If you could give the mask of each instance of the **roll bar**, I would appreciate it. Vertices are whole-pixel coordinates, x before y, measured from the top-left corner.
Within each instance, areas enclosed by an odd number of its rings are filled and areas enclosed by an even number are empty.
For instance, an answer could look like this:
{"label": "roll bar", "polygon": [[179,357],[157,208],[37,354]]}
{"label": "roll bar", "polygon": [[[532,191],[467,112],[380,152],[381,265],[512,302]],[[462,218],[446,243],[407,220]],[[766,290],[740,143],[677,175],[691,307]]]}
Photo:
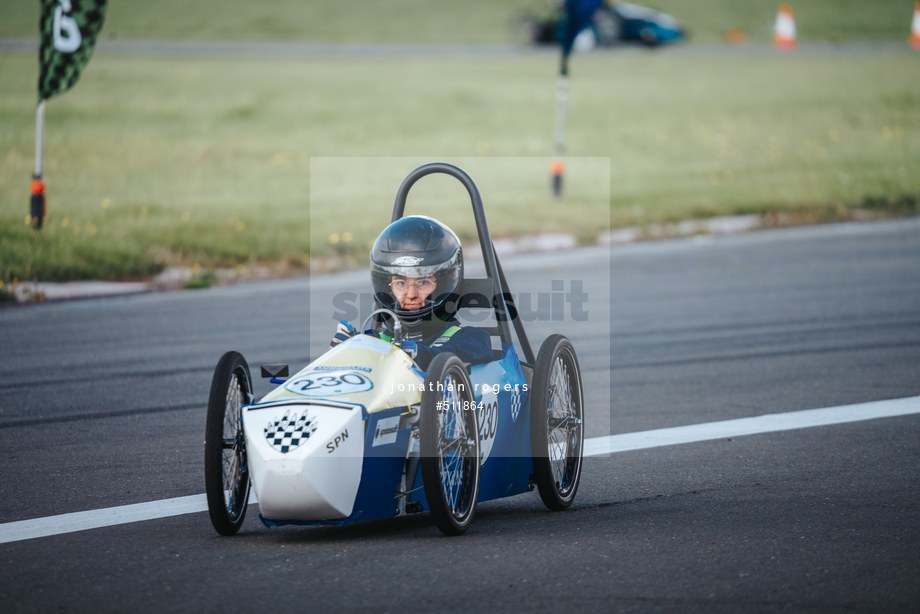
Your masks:
{"label": "roll bar", "polygon": [[464,277],[461,284],[461,297],[459,307],[482,307],[468,299],[474,289],[489,288],[498,328],[490,330],[490,333],[498,333],[504,343],[512,344],[510,328],[508,324],[509,318],[514,324],[514,328],[524,354],[525,361],[533,365],[535,358],[508,287],[491,239],[480,193],[473,179],[464,171],[455,165],[439,162],[435,162],[420,166],[409,173],[402,182],[396,195],[391,223],[403,218],[408,192],[418,180],[427,175],[438,173],[445,174],[455,178],[463,184],[470,196],[481,249],[488,277],[484,279]]}

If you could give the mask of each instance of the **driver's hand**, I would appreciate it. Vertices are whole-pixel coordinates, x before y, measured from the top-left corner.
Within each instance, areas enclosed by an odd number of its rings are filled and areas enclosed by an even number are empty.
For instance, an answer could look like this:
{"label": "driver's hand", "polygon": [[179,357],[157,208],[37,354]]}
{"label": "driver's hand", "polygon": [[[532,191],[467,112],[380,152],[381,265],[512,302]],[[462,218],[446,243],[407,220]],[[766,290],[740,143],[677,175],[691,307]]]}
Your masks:
{"label": "driver's hand", "polygon": [[413,360],[415,360],[418,354],[418,346],[415,340],[406,340],[401,343],[399,347]]}
{"label": "driver's hand", "polygon": [[331,342],[330,347],[333,348],[350,338],[356,335],[357,331],[348,321],[340,321],[337,326],[335,334]]}

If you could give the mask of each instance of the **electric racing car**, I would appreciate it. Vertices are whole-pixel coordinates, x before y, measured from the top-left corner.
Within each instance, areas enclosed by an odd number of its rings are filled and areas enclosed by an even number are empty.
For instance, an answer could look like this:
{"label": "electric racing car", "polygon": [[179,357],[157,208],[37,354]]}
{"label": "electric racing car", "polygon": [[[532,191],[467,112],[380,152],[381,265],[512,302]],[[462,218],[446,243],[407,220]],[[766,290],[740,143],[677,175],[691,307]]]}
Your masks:
{"label": "electric racing car", "polygon": [[359,330],[373,334],[357,334],[324,354],[290,377],[287,365],[264,365],[261,373],[279,386],[258,401],[254,398],[251,372],[243,355],[228,351],[215,368],[208,404],[205,449],[205,476],[209,513],[214,528],[222,535],[233,535],[241,528],[253,490],[264,525],[328,525],[428,512],[444,535],[461,535],[472,523],[478,503],[537,489],[549,510],[564,511],[575,498],[581,473],[584,432],[583,384],[574,346],[558,333],[546,338],[535,359],[490,237],[479,189],[466,172],[451,164],[431,163],[411,171],[398,189],[391,221],[402,219],[409,190],[420,178],[436,172],[457,178],[469,192],[487,276],[461,278],[456,308],[491,308],[496,322],[484,330],[501,342],[490,363],[469,366],[453,353],[439,352],[424,373],[399,345],[405,334],[398,314],[386,308],[374,311]]}
{"label": "electric racing car", "polygon": [[[589,51],[597,47],[611,47],[632,43],[640,43],[650,47],[687,40],[687,32],[672,15],[627,2],[603,1],[595,11],[588,24],[575,39],[574,46],[577,51]],[[558,44],[565,40],[567,25],[565,8],[561,6],[554,16],[542,18],[531,13],[526,13],[517,17],[514,24],[515,38],[525,44]]]}

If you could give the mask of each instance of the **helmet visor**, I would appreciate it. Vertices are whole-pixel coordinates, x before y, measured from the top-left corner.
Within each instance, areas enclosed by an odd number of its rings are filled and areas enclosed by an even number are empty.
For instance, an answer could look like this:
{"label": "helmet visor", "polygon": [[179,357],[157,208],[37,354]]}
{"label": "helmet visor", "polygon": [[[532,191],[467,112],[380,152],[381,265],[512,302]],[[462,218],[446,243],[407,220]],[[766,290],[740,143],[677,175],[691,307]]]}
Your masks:
{"label": "helmet visor", "polygon": [[429,266],[414,266],[407,259],[405,265],[382,265],[372,262],[371,267],[372,286],[377,302],[382,306],[393,310],[402,316],[416,316],[426,315],[446,301],[458,288],[461,274],[461,259],[459,249],[449,261]]}

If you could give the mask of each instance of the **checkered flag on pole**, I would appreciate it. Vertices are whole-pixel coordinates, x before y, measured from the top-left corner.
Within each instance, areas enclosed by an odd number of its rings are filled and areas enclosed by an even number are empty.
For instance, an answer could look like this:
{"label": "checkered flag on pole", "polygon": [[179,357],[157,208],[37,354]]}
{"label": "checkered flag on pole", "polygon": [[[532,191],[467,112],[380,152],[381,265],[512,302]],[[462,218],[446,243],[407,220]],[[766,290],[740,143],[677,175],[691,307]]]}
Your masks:
{"label": "checkered flag on pole", "polygon": [[44,100],[67,90],[76,83],[82,70],[89,61],[99,32],[103,25],[107,0],[41,0],[40,37],[40,54],[39,99]]}
{"label": "checkered flag on pole", "polygon": [[107,0],[41,0],[39,61],[40,65],[38,88],[39,100],[36,115],[36,149],[35,168],[31,189],[30,213],[32,226],[37,229],[41,228],[45,214],[45,185],[42,179],[42,156],[45,100],[66,91],[75,84],[91,56],[98,35],[103,25]]}

